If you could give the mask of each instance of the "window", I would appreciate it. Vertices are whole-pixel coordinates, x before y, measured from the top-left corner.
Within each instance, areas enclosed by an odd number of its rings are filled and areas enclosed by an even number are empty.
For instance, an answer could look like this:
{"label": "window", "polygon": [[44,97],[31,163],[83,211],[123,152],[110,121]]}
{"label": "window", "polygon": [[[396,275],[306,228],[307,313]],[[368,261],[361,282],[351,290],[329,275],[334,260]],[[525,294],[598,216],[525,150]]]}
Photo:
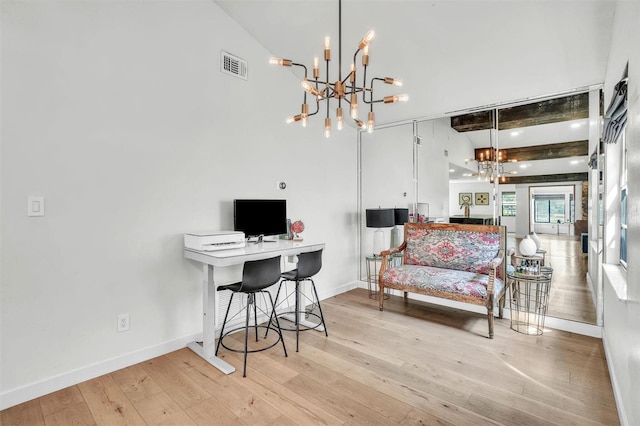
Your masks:
{"label": "window", "polygon": [[620,263],[623,267],[627,268],[627,155],[626,136],[624,131],[620,138],[622,154],[621,162],[620,179],[621,194],[620,199]]}
{"label": "window", "polygon": [[560,223],[565,222],[566,215],[565,214],[565,197],[562,193],[557,195],[551,194],[547,194],[543,195],[534,195],[534,219],[536,223]]}
{"label": "window", "polygon": [[516,216],[516,192],[502,192],[501,197],[502,212],[501,216]]}

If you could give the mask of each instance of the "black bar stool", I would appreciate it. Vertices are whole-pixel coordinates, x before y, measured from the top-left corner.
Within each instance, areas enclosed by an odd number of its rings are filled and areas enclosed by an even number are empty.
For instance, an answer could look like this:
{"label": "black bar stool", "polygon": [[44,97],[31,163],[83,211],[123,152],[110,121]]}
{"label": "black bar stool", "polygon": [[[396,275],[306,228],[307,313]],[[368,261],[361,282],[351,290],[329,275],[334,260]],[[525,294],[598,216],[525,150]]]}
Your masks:
{"label": "black bar stool", "polygon": [[[281,270],[280,264],[281,256],[271,258],[244,262],[242,281],[217,287],[217,291],[228,290],[232,291],[220,334],[215,353],[218,354],[220,346],[231,351],[244,354],[244,360],[243,377],[246,377],[246,371],[247,353],[258,352],[272,348],[281,341],[286,358],[287,352],[277,316],[274,315],[275,307],[273,299],[267,288],[280,280]],[[245,325],[225,332],[225,327],[234,296],[239,293],[247,294]],[[268,346],[257,349],[248,350],[249,321],[252,306],[253,307],[255,336],[256,343],[258,340],[258,328],[273,329],[278,335],[278,339]],[[258,293],[267,294],[271,305],[271,311],[268,315],[269,319],[265,325],[258,325],[256,295]],[[231,348],[224,343],[224,338],[230,334],[245,328],[245,333],[243,350]],[[267,313],[260,309],[263,313]]]}
{"label": "black bar stool", "polygon": [[[295,282],[295,310],[279,314],[280,317],[293,315],[294,326],[288,328],[285,326],[280,330],[292,331],[296,331],[296,353],[299,349],[299,332],[318,328],[322,326],[327,337],[328,335],[326,326],[315,284],[312,277],[318,273],[322,266],[322,249],[315,251],[302,253],[298,254],[298,261],[297,268],[293,270],[281,273],[281,279],[276,298],[275,305],[277,308],[281,290],[283,283],[289,281]],[[310,281],[314,299],[315,300],[311,300],[311,307],[301,306],[302,299],[306,296],[301,294],[300,285],[304,281]],[[308,322],[300,323],[300,316],[307,318],[311,316],[318,318],[319,322],[315,323]],[[289,293],[280,303],[281,304],[291,296]],[[317,306],[318,313],[314,312]],[[266,330],[265,337],[269,330]]]}

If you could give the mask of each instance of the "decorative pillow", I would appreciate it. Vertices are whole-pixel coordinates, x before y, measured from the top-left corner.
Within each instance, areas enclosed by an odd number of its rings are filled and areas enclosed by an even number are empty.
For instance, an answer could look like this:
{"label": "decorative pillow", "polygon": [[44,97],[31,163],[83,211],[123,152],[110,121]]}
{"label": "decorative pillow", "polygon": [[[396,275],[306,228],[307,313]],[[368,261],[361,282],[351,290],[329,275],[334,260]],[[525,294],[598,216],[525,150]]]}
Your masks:
{"label": "decorative pillow", "polygon": [[489,274],[489,263],[498,253],[500,249],[500,233],[491,233],[418,228],[409,228],[407,232],[406,264],[428,266],[472,272],[483,274]]}

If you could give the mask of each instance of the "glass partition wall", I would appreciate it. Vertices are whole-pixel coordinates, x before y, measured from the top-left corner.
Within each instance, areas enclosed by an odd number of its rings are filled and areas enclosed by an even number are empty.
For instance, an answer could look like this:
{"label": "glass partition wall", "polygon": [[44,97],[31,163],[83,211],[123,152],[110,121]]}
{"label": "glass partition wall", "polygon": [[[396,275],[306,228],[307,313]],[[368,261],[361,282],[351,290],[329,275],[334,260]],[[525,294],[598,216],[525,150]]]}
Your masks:
{"label": "glass partition wall", "polygon": [[[450,178],[454,173],[467,175],[478,172],[476,163],[468,160],[474,157],[472,138],[463,132],[459,132],[451,128],[451,115],[401,123],[378,128],[372,133],[361,132],[358,136],[359,166],[359,215],[360,279],[366,282],[366,270],[365,257],[373,254],[373,235],[376,229],[366,227],[365,215],[366,209],[387,208],[408,208],[411,214],[417,215],[418,204],[428,212],[425,220],[448,222],[450,216],[460,214],[458,195],[461,191],[450,189]],[[512,236],[516,229],[523,235],[530,232],[533,211],[529,208],[528,196],[530,183],[503,185],[496,183],[494,187],[488,186],[489,203],[485,206],[474,206],[473,210],[480,213],[494,214],[509,225],[508,229]],[[599,132],[592,127],[599,127],[599,108],[591,106],[589,120],[589,149],[598,144]],[[502,132],[492,136],[500,141],[489,140],[489,131],[485,131],[486,145],[499,144],[500,149],[508,147]],[[593,192],[589,190],[588,210],[589,222],[593,221],[592,206],[597,206],[597,200],[591,200]],[[597,282],[591,284],[596,307],[601,306]],[[385,246],[391,245],[391,228],[383,228]],[[589,93],[590,103],[599,102],[599,87]],[[476,190],[468,191],[475,196]],[[507,169],[517,170],[515,166]],[[512,133],[518,129],[509,129]]]}

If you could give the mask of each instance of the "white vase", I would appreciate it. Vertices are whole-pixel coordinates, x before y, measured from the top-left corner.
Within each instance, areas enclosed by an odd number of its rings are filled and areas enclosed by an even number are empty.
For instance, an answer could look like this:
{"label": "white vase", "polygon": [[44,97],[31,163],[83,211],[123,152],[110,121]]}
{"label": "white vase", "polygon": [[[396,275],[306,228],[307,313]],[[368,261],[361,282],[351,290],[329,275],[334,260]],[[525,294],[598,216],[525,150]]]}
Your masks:
{"label": "white vase", "polygon": [[536,254],[537,250],[537,248],[535,242],[528,236],[530,235],[525,235],[525,236],[522,240],[519,245],[519,250],[522,256],[532,256]]}
{"label": "white vase", "polygon": [[535,231],[530,233],[530,238],[534,241],[536,245],[536,249],[539,250],[540,248],[540,240]]}

